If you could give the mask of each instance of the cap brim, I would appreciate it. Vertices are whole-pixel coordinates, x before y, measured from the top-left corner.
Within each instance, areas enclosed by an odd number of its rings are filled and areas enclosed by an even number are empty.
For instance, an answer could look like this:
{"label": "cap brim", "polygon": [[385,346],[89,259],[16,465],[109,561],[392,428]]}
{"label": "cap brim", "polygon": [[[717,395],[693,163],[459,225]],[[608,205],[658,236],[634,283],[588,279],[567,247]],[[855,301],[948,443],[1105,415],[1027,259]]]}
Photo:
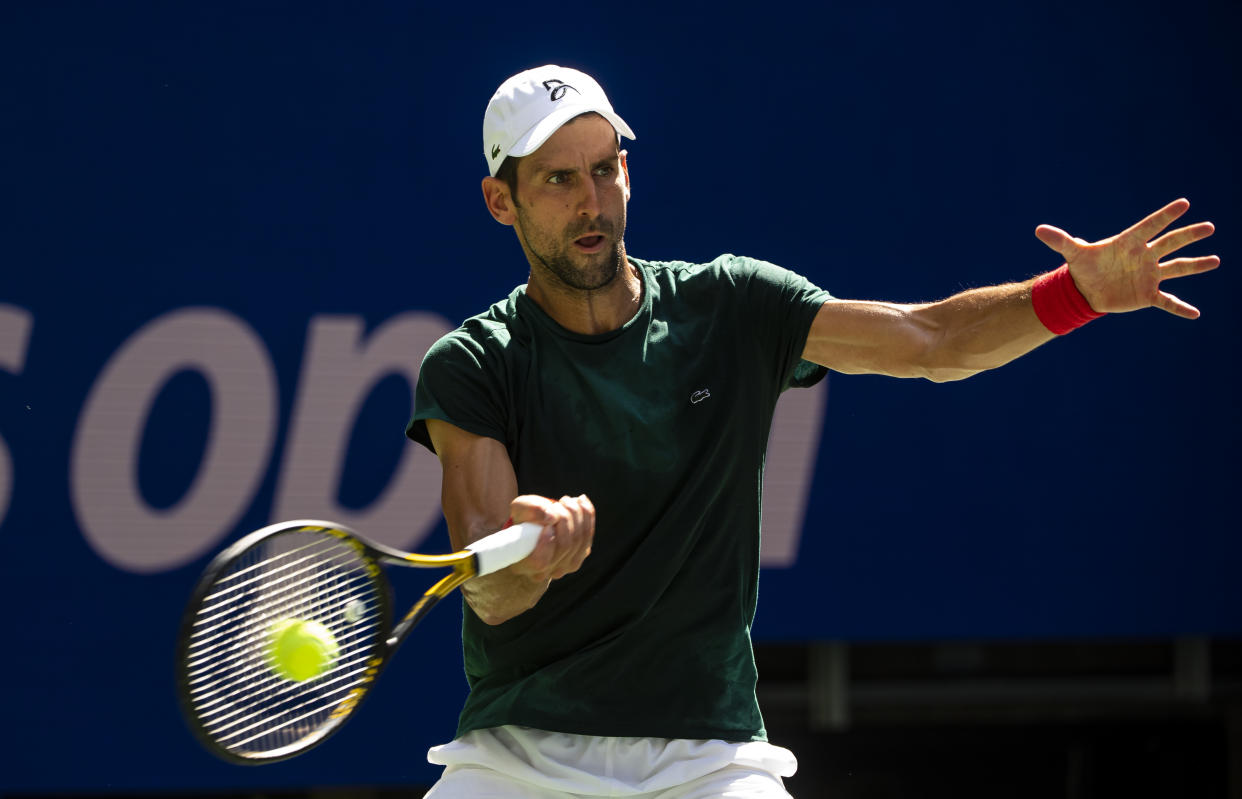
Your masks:
{"label": "cap brim", "polygon": [[607,119],[620,135],[632,140],[636,138],[629,126],[614,112],[587,106],[579,106],[561,105],[552,113],[542,119],[521,137],[517,139],[508,151],[507,156],[521,157],[533,153],[540,147],[561,127],[571,119],[586,113],[596,113]]}

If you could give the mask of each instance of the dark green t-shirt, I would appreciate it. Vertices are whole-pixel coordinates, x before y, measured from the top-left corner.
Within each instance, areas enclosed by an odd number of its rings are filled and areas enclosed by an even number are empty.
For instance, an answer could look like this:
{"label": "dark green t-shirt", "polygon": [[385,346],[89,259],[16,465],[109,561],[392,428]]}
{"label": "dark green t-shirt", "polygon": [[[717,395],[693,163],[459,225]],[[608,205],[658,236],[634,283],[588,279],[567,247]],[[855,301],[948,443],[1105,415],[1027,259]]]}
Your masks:
{"label": "dark green t-shirt", "polygon": [[498,626],[487,626],[465,605],[463,629],[465,665],[470,689],[457,733],[508,724],[581,734],[749,741],[766,738],[754,690],[757,676],[749,634],[757,599],[762,470],[769,428],[778,396],[787,386],[817,383],[825,370],[799,359],[814,315],[828,294],[796,274],[764,262],[728,255],[702,265],[629,259],[641,272],[644,293],[638,313],[622,328],[602,335],[576,335],[553,321],[520,288],[436,343],[423,361],[408,436],[430,447],[424,420],[434,418],[504,443],[513,462],[520,492],[552,497],[588,495],[597,509],[593,550],[579,571],[553,582],[536,607]]}

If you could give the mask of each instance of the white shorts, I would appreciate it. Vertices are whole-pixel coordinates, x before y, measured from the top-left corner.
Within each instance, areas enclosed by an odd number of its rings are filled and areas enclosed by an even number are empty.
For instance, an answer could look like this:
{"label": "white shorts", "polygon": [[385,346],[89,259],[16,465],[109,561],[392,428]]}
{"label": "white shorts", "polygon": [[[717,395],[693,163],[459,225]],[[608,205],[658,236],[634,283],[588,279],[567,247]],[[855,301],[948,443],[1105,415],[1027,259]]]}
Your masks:
{"label": "white shorts", "polygon": [[471,732],[456,741],[429,749],[428,762],[446,766],[442,777],[424,799],[565,799],[569,797],[624,797],[638,799],[791,799],[780,779],[796,772],[797,761],[790,751],[764,742],[732,743],[716,740],[600,737],[558,733],[513,726]]}

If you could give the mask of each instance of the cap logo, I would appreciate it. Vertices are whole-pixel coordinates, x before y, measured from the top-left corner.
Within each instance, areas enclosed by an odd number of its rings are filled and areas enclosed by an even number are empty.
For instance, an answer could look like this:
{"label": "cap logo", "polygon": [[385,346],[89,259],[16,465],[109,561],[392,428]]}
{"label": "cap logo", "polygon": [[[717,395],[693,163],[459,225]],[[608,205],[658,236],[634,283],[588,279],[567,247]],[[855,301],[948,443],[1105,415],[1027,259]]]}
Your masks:
{"label": "cap logo", "polygon": [[493,145],[491,152],[491,158],[494,160],[498,156],[501,151],[500,145]]}
{"label": "cap logo", "polygon": [[542,82],[543,87],[549,92],[550,101],[558,101],[563,98],[566,92],[571,89],[580,94],[582,93],[576,88],[557,79],[550,79]]}

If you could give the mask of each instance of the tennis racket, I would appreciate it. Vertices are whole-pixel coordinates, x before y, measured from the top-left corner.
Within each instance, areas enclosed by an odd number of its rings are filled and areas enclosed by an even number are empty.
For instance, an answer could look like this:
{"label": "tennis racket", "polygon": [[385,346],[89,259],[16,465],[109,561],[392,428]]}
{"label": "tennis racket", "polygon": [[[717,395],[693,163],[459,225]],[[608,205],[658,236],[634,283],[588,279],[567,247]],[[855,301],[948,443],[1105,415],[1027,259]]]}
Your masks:
{"label": "tennis racket", "polygon": [[[194,733],[209,750],[232,763],[255,764],[291,758],[323,742],[347,720],[413,627],[443,598],[471,577],[495,572],[527,556],[534,548],[542,528],[530,522],[506,528],[451,554],[430,556],[400,552],[370,541],[346,527],[326,521],[300,520],[274,524],[249,534],[220,553],[208,566],[194,591],[183,616],[178,639],[178,687],[181,704]],[[326,626],[334,642],[326,670],[308,680],[285,678],[270,665],[273,630],[290,618]],[[426,568],[451,568],[451,572],[430,587],[394,627],[391,590],[381,564]]]}

